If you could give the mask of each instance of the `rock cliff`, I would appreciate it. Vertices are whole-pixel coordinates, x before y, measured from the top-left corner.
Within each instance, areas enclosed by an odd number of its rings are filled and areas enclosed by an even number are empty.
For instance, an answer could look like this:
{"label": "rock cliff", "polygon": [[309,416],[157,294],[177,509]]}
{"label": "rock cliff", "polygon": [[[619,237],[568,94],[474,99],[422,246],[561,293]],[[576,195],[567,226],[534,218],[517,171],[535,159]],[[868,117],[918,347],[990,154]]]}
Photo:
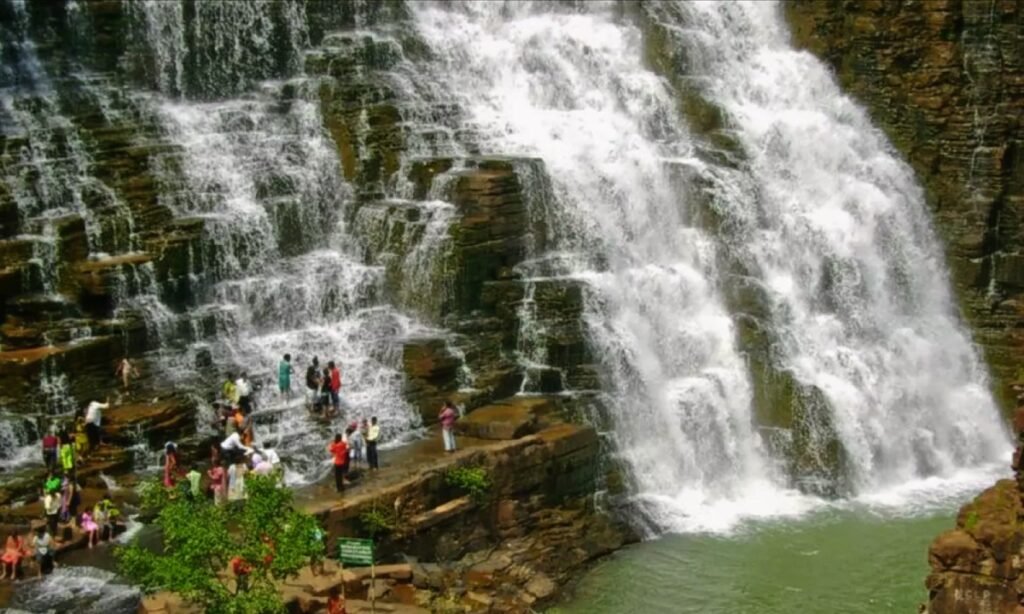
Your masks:
{"label": "rock cliff", "polygon": [[947,244],[947,256],[963,311],[995,377],[996,390],[1005,408],[1012,407],[1011,383],[1019,379],[1024,350],[1021,324],[1024,313],[1024,93],[1024,7],[1015,0],[970,1],[958,0],[902,1],[798,0],[784,4],[795,41],[832,65],[843,88],[861,101],[914,169],[924,185],[938,231]]}

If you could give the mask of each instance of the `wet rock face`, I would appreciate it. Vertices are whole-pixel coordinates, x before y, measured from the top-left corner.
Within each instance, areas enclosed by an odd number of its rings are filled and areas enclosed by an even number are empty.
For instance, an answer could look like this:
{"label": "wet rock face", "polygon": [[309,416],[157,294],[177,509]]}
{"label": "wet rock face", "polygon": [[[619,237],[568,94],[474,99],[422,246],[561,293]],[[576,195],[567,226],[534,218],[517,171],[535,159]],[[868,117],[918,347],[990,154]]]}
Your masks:
{"label": "wet rock face", "polygon": [[1018,378],[1018,366],[1024,358],[1019,327],[1024,309],[1024,259],[1021,255],[1024,244],[1024,103],[1024,45],[1020,45],[1024,22],[1024,8],[1018,1],[966,2],[943,0],[927,2],[871,2],[800,0],[785,4],[795,41],[833,65],[842,87],[860,100],[914,169],[924,184],[937,229],[945,240],[953,279],[965,313],[996,377],[1004,406],[1010,406],[1009,383]]}
{"label": "wet rock face", "polygon": [[928,555],[931,572],[926,582],[930,597],[922,610],[928,614],[964,614],[1000,612],[1019,612],[1024,603],[1024,533],[1021,523],[1024,512],[1024,407],[1018,407],[1014,417],[1014,429],[1017,434],[1017,444],[1012,463],[1016,478],[1001,480],[963,507],[958,514],[955,528],[939,535],[931,544]]}

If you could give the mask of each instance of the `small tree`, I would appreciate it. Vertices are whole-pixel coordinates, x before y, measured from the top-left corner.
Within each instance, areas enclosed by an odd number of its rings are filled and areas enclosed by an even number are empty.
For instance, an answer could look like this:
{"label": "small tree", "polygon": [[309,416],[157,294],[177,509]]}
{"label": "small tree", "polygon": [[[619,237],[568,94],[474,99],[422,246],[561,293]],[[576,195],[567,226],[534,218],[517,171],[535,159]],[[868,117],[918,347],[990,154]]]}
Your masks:
{"label": "small tree", "polygon": [[[248,500],[224,507],[215,506],[205,498],[193,500],[177,490],[164,488],[157,483],[147,484],[143,491],[143,508],[159,511],[154,523],[162,530],[163,553],[152,552],[135,542],[116,551],[120,572],[147,592],[166,590],[202,607],[209,614],[276,614],[286,609],[274,581],[295,575],[315,557],[323,556],[323,542],[319,537],[317,519],[293,508],[291,491],[277,486],[275,478],[251,475],[246,481]],[[229,568],[234,557],[240,557],[250,569],[248,586],[239,588]]]}

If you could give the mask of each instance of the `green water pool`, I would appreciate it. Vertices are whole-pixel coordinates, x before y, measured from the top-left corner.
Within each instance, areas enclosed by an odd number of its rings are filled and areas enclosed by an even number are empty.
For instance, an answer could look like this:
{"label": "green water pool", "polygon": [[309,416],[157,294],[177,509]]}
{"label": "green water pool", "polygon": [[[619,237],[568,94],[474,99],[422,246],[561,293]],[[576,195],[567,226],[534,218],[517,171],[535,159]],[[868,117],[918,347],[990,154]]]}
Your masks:
{"label": "green water pool", "polygon": [[827,510],[802,519],[759,523],[731,536],[695,535],[668,536],[628,548],[602,561],[582,579],[563,603],[549,610],[549,614],[650,613],[656,612],[708,614],[855,613],[873,614],[893,612],[914,613],[927,596],[923,585],[928,572],[927,547],[938,533],[954,526],[954,510],[911,517],[886,517],[845,510]]}

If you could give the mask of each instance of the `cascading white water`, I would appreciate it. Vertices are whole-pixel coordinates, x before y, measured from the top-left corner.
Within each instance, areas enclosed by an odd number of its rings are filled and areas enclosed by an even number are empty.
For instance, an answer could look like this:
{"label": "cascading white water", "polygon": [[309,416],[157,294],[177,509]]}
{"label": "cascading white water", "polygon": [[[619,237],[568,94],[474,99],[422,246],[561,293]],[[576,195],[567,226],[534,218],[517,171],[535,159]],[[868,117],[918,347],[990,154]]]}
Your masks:
{"label": "cascading white water", "polygon": [[748,161],[740,170],[750,178],[720,192],[720,204],[742,228],[736,249],[758,274],[769,299],[782,362],[801,382],[823,392],[845,455],[846,472],[855,492],[870,492],[930,476],[948,476],[961,468],[1004,462],[1009,449],[1005,428],[987,388],[986,374],[957,315],[938,241],[930,225],[921,187],[863,111],[839,90],[827,68],[811,55],[791,48],[779,5],[761,2],[679,2],[682,32],[694,76],[707,97],[725,111]]}
{"label": "cascading white water", "polygon": [[[414,322],[378,301],[384,271],[361,263],[359,252],[341,217],[351,192],[338,175],[339,162],[323,131],[312,84],[292,82],[298,92],[286,114],[278,111],[281,84],[268,83],[256,98],[213,103],[165,103],[160,106],[170,140],[183,146],[185,183],[168,201],[181,216],[198,216],[204,224],[203,274],[216,281],[200,310],[210,313],[218,320],[218,337],[210,347],[216,367],[246,370],[267,388],[258,398],[273,415],[258,419],[257,443],[277,447],[288,466],[287,478],[294,483],[316,477],[324,460],[322,445],[328,433],[310,438],[310,433],[322,431],[299,406],[304,389],[304,371],[315,355],[323,369],[329,359],[337,361],[343,373],[343,395],[349,409],[347,417],[377,415],[390,438],[416,427],[418,418],[401,396],[400,356],[394,341],[416,328]],[[292,402],[276,396],[276,366],[286,352],[293,355]],[[193,367],[186,361],[177,366],[187,377]],[[173,355],[163,363],[175,372]]]}
{"label": "cascading white water", "polygon": [[[557,202],[548,223],[569,267],[563,273],[586,280],[590,284],[588,318],[596,355],[604,356],[612,392],[615,443],[656,526],[683,529],[730,523],[736,514],[771,513],[787,503],[761,497],[775,491],[750,418],[750,386],[742,358],[735,347],[733,325],[715,286],[715,244],[710,236],[684,222],[686,203],[679,200],[672,170],[663,160],[690,157],[690,137],[675,113],[676,103],[663,81],[643,67],[640,31],[614,20],[614,6],[587,4],[584,12],[543,12],[549,5],[522,3],[469,3],[442,6],[415,2],[412,6],[418,30],[436,55],[425,68],[444,90],[453,93],[477,130],[482,152],[541,157],[549,173]],[[701,514],[709,503],[718,507],[714,514]]]}
{"label": "cascading white water", "polygon": [[[657,531],[729,528],[742,516],[800,512],[813,502],[788,490],[754,428],[751,385],[732,320],[718,289],[728,276],[716,266],[722,249],[751,265],[772,299],[770,325],[783,351],[783,364],[801,384],[820,389],[843,450],[853,494],[867,495],[929,476],[949,477],[959,466],[977,467],[1002,458],[1008,442],[971,343],[956,318],[941,258],[913,175],[814,57],[791,50],[777,7],[763,3],[680,3],[668,28],[682,32],[704,73],[706,98],[726,111],[750,160],[738,170],[696,159],[695,138],[686,130],[667,82],[644,67],[641,34],[612,4],[473,3],[411,4],[415,25],[434,54],[424,70],[457,101],[475,129],[481,152],[540,157],[549,171],[557,200],[550,222],[565,274],[587,281],[589,340],[607,368],[614,442],[631,475],[644,512]],[[741,244],[727,244],[689,221],[695,217],[683,194],[686,173],[698,173],[714,187],[719,206],[740,229]]]}

